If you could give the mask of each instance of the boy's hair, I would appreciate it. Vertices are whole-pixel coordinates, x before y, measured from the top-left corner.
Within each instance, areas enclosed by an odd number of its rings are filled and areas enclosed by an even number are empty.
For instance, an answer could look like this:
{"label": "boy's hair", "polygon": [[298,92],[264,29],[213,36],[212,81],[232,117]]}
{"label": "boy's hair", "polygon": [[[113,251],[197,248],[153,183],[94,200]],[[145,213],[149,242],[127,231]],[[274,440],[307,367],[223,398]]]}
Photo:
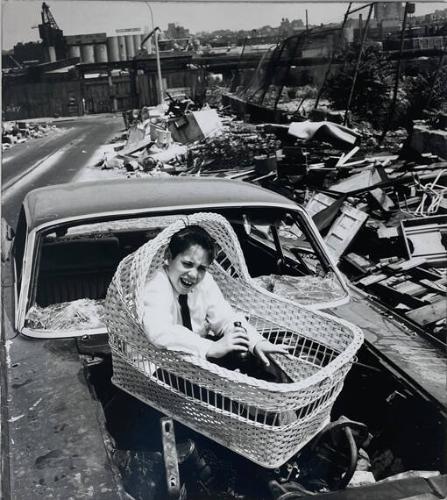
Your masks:
{"label": "boy's hair", "polygon": [[197,225],[190,225],[174,234],[169,243],[168,247],[171,257],[174,258],[179,254],[185,251],[193,245],[198,245],[204,249],[208,253],[209,262],[212,263],[216,255],[216,247],[215,242],[205,229]]}

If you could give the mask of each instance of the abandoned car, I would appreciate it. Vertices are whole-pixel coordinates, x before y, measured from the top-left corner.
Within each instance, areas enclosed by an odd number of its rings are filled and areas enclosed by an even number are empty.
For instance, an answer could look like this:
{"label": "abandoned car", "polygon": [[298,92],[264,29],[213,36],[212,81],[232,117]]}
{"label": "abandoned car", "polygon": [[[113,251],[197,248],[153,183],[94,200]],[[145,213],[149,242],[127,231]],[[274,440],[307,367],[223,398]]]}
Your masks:
{"label": "abandoned car", "polygon": [[[119,180],[53,186],[32,191],[25,198],[16,230],[3,231],[3,365],[1,390],[8,404],[2,406],[2,492],[5,498],[134,498],[161,499],[169,497],[216,498],[276,499],[281,498],[406,498],[418,494],[437,499],[447,495],[446,465],[444,443],[446,417],[445,356],[424,339],[418,338],[392,318],[387,318],[358,291],[350,289],[328,252],[311,218],[296,203],[270,191],[237,180],[180,178]],[[319,428],[316,437],[282,464],[270,469],[231,450],[175,421],[176,446],[172,446],[174,429],[169,423],[160,428],[161,413],[112,384],[112,357],[108,340],[105,298],[118,265],[176,220],[203,212],[222,215],[237,237],[250,278],[260,288],[311,311],[323,310],[342,325],[349,321],[363,328],[365,339],[331,412],[331,424]],[[386,482],[377,481],[411,470],[427,471]],[[369,473],[366,485],[354,485],[359,472]]]}

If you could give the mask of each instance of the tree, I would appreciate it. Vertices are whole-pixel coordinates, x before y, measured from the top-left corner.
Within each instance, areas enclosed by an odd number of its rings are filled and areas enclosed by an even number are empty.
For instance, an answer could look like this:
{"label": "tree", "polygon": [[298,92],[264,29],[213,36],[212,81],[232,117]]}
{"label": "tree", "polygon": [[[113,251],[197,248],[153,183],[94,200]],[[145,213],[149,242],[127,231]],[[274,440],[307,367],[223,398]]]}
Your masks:
{"label": "tree", "polygon": [[[350,109],[352,113],[362,120],[366,120],[375,126],[381,127],[386,117],[389,108],[392,85],[392,66],[388,60],[377,47],[368,47],[364,52],[359,68]],[[337,109],[346,109],[348,99],[354,76],[357,54],[354,50],[350,49],[344,54],[345,62],[339,71],[330,76],[327,83],[325,93],[332,106]]]}

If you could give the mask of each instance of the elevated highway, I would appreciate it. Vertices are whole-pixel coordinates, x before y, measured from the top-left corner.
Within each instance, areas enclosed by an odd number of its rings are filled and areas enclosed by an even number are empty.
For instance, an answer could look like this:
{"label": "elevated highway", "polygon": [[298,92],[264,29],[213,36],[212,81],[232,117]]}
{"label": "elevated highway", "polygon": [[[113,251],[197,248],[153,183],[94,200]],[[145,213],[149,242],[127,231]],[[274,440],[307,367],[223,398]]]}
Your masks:
{"label": "elevated highway", "polygon": [[[257,68],[263,53],[257,52],[255,53],[246,53],[241,56],[233,54],[203,55],[197,55],[193,53],[161,54],[161,64],[163,72],[173,72],[194,70],[199,68],[217,72],[240,69]],[[115,69],[130,70],[142,69],[149,73],[156,72],[157,68],[155,54],[140,58],[136,57],[131,60],[125,61],[94,63],[76,65],[81,74],[93,73],[103,71],[109,71]],[[330,57],[295,57],[291,60],[286,54],[278,60],[279,64],[307,67],[328,64]],[[402,51],[402,59],[406,60],[422,57],[439,57],[447,52],[441,49],[410,49]],[[399,50],[384,52],[392,60],[396,60],[399,56]],[[335,64],[344,62],[336,59]]]}

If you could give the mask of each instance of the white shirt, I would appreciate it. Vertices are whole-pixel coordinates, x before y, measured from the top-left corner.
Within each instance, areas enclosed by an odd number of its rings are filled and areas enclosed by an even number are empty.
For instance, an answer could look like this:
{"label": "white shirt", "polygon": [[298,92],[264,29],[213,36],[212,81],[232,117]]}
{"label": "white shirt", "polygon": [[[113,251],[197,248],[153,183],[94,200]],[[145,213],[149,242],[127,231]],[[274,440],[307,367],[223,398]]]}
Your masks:
{"label": "white shirt", "polygon": [[251,353],[256,343],[264,339],[247,322],[242,313],[236,313],[225,299],[221,291],[211,275],[207,271],[202,281],[186,296],[191,318],[192,331],[183,326],[178,298],[178,294],[172,286],[165,270],[160,268],[146,284],[143,291],[143,315],[142,320],[145,332],[150,342],[159,347],[180,351],[205,358],[213,340],[203,338],[211,331],[220,336],[233,329],[235,321],[240,321],[247,332],[249,339],[249,348]]}

